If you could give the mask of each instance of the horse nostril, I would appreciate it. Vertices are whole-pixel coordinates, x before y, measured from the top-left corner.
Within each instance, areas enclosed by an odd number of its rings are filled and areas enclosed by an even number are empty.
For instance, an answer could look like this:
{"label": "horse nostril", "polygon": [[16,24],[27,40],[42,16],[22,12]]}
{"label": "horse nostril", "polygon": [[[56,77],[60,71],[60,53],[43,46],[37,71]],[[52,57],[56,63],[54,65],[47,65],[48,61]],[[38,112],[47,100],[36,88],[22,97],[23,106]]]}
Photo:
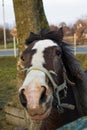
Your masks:
{"label": "horse nostril", "polygon": [[22,89],[19,95],[20,100],[21,104],[25,107],[27,107],[27,102],[26,98],[24,94],[24,89]]}
{"label": "horse nostril", "polygon": [[41,95],[39,102],[39,104],[41,104],[45,102],[47,97],[46,94],[46,87],[42,86],[44,89]]}

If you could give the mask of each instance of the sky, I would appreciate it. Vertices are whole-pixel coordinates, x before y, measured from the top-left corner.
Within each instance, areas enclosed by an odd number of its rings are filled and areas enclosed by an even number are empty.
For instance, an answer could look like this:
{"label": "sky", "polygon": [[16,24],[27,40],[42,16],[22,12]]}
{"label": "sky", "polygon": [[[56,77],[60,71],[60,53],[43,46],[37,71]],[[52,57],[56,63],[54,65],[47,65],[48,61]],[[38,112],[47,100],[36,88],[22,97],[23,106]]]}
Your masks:
{"label": "sky", "polygon": [[[73,24],[77,19],[82,18],[86,18],[87,16],[87,0],[43,0],[44,8],[47,19],[49,23],[49,24],[53,24],[57,25],[62,22],[65,22],[67,24]],[[14,25],[15,21],[14,11],[13,6],[12,0],[4,0],[5,18],[5,23],[10,23],[8,24]],[[3,24],[3,17],[2,6],[2,2],[3,0],[0,0],[0,25]]]}

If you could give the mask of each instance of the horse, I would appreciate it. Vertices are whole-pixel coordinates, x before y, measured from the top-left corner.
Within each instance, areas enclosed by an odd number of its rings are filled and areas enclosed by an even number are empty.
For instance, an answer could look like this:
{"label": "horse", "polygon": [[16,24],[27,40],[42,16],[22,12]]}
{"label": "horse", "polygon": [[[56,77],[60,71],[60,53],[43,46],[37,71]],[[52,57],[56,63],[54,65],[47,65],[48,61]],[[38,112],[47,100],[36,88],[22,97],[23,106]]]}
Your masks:
{"label": "horse", "polygon": [[40,130],[55,130],[65,124],[73,121],[83,116],[87,116],[87,76],[80,65],[79,61],[77,60],[73,54],[73,50],[71,49],[71,45],[64,41],[63,40],[63,36],[64,36],[62,27],[56,31],[42,31],[38,34],[34,34],[32,31],[26,41],[27,48],[22,52],[21,58],[24,63],[24,67],[23,71],[25,71],[26,75],[23,84],[20,88],[19,91],[19,95],[20,101],[22,105],[26,110],[27,114],[27,116],[31,121],[32,123],[37,122],[37,124],[41,123],[41,125]]}

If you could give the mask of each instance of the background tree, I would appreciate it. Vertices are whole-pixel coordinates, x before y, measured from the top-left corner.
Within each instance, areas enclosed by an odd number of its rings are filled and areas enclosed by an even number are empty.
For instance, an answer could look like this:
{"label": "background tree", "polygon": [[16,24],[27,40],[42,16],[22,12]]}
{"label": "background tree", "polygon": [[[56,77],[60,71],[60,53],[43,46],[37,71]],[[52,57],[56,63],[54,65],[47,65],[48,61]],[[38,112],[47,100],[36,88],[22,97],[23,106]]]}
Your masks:
{"label": "background tree", "polygon": [[50,30],[53,31],[57,31],[58,29],[59,28],[55,25],[50,25]]}
{"label": "background tree", "polygon": [[[43,7],[43,3],[42,0],[13,0],[14,6],[15,15],[16,19],[17,30],[18,44],[18,49],[19,53],[18,57],[17,68],[18,71],[17,76],[17,87],[19,88],[22,84],[24,76],[23,72],[21,72],[21,68],[23,67],[23,64],[21,60],[20,59],[21,54],[25,47],[25,41],[28,36],[29,36],[30,32],[39,33],[42,28],[46,28],[49,29],[48,23],[45,15]],[[31,122],[30,125],[29,129],[32,130],[39,130],[40,128],[40,124],[36,125]]]}
{"label": "background tree", "polygon": [[22,63],[20,59],[20,56],[22,52],[24,49],[25,44],[24,44],[26,39],[29,35],[30,32],[38,33],[42,28],[49,28],[48,25],[48,24],[44,11],[43,7],[43,3],[42,0],[13,0],[14,6],[15,15],[16,19],[17,30],[18,44],[19,55],[18,58],[18,66],[17,64],[18,75],[17,80],[18,78],[17,86],[20,87],[22,83],[24,76],[21,71],[20,71],[23,64]]}
{"label": "background tree", "polygon": [[[12,42],[12,36],[10,34],[10,30],[6,28],[6,39],[7,43]],[[4,39],[3,28],[0,28],[0,45],[3,45],[4,41]]]}

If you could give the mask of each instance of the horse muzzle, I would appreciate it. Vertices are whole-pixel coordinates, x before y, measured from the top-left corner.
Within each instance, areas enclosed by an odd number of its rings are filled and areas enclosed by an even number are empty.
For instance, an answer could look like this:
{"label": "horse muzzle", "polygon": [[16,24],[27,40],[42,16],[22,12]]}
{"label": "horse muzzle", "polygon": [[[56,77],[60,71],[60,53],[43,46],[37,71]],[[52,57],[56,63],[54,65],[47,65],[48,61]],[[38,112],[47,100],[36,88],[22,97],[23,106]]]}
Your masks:
{"label": "horse muzzle", "polygon": [[27,86],[23,86],[20,88],[19,95],[21,103],[26,109],[29,117],[30,118],[33,120],[41,120],[47,117],[50,113],[52,105],[53,97],[53,93],[51,92],[53,92],[51,88],[46,85],[48,84],[41,84],[41,82],[39,82],[38,78],[36,79],[33,81],[33,80],[30,82],[29,83]]}

